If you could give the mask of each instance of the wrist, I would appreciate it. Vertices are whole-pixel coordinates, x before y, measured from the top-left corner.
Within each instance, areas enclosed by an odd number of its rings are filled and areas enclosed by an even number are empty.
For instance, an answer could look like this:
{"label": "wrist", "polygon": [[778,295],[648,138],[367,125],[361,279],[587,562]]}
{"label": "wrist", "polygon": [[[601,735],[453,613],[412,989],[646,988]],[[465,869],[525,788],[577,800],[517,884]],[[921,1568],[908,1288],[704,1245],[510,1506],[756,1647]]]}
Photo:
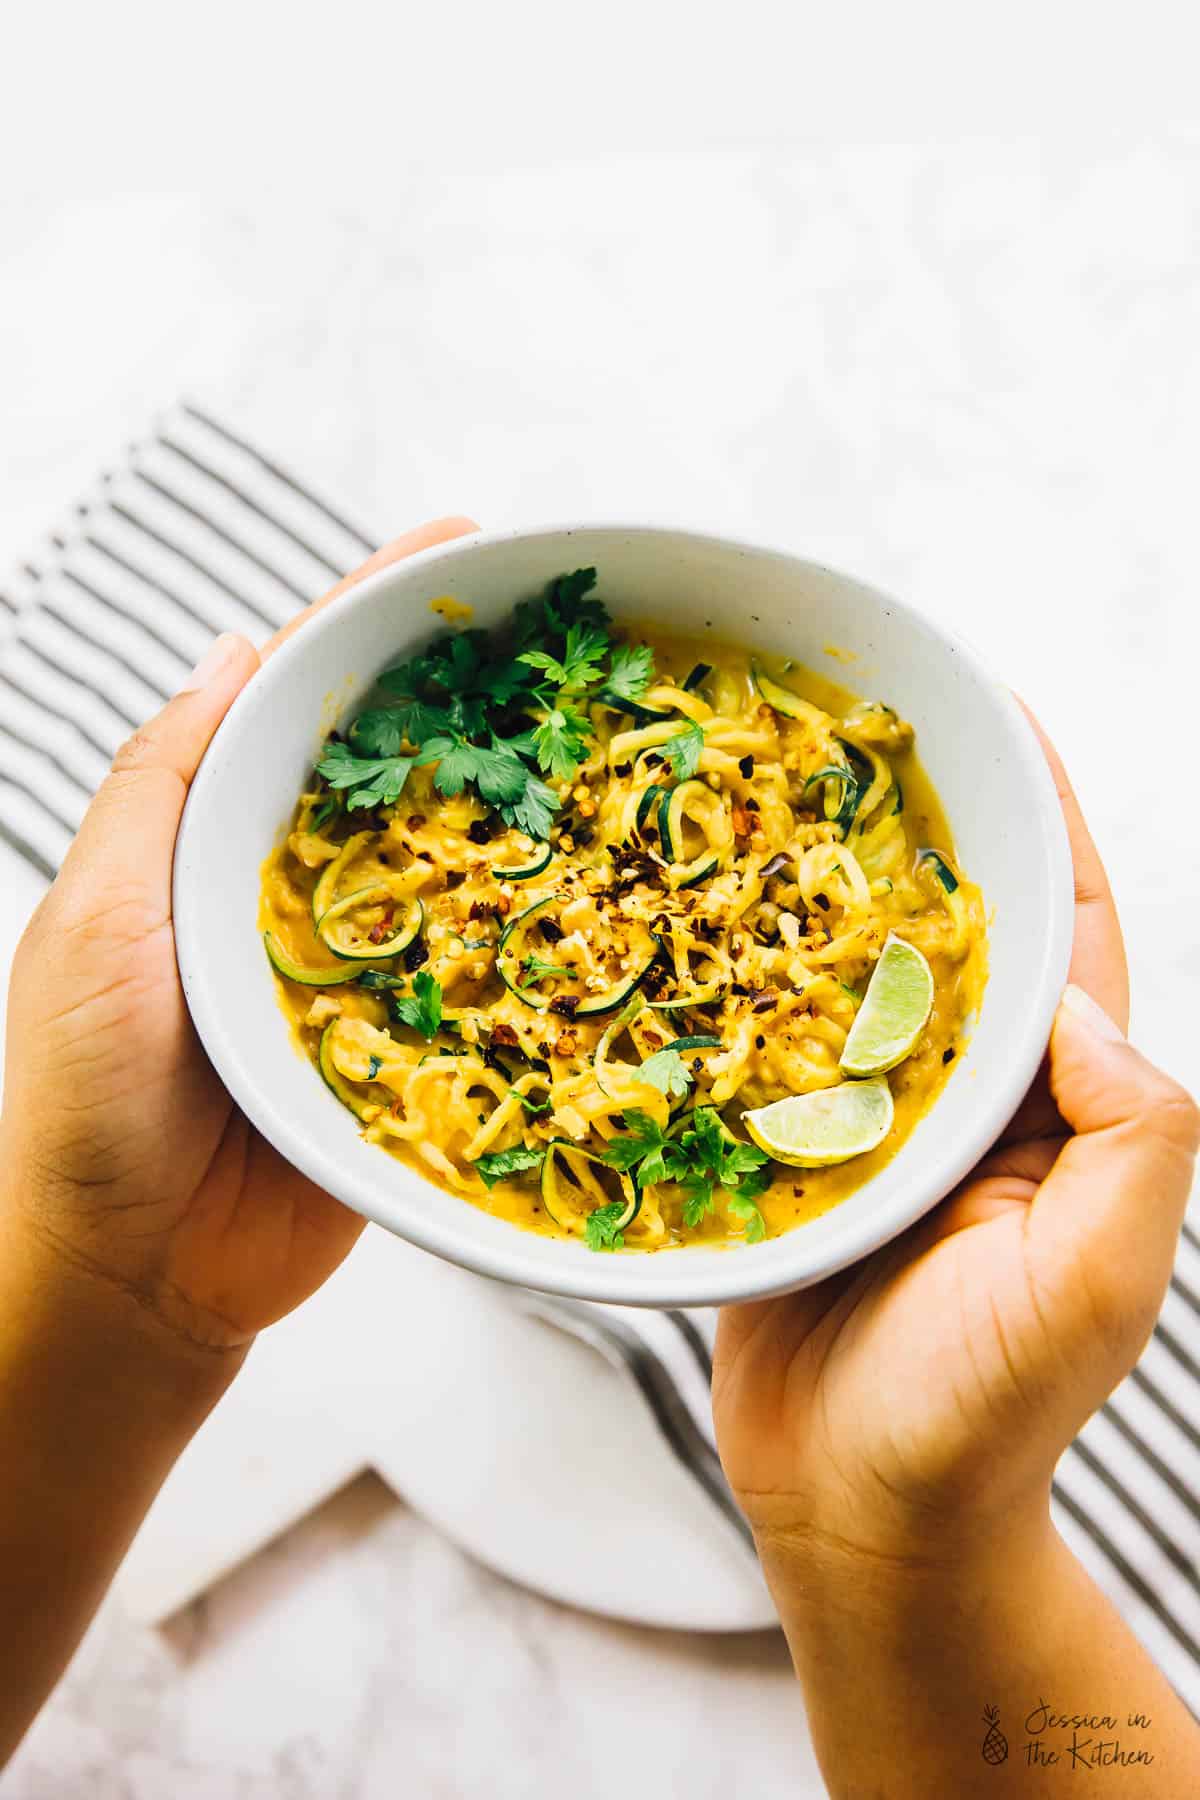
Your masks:
{"label": "wrist", "polygon": [[122,1435],[158,1436],[181,1447],[226,1389],[243,1363],[247,1346],[214,1349],[173,1330],[135,1289],[94,1270],[42,1234],[15,1206],[0,1204],[0,1374],[20,1368],[35,1385],[69,1384],[78,1395],[104,1396],[100,1411],[110,1412]]}

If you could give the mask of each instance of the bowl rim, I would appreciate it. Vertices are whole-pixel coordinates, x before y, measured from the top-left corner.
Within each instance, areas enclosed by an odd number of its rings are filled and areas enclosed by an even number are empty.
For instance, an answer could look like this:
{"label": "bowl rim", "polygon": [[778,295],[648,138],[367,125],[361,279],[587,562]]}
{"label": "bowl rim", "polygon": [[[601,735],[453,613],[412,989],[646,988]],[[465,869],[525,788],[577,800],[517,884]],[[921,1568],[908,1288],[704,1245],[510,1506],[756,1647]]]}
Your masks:
{"label": "bowl rim", "polygon": [[[960,1183],[1008,1125],[1040,1067],[1069,966],[1074,930],[1074,888],[1071,852],[1057,785],[1028,717],[1011,690],[995,677],[970,642],[875,583],[771,543],[664,522],[582,519],[467,533],[382,566],[335,597],[303,629],[287,636],[237,697],[211,740],[187,795],[175,848],[172,902],[177,961],[187,1005],[206,1055],[237,1107],[287,1161],[354,1211],[450,1262],[507,1284],[575,1298],[644,1307],[708,1306],[765,1298],[815,1284],[882,1248],[924,1216]],[[969,1129],[963,1129],[952,1155],[931,1143],[926,1175],[892,1197],[885,1212],[846,1216],[817,1242],[798,1228],[755,1247],[683,1250],[668,1257],[577,1256],[569,1264],[541,1260],[545,1245],[563,1246],[515,1226],[500,1246],[472,1236],[473,1208],[464,1200],[458,1225],[413,1208],[397,1218],[392,1200],[382,1203],[369,1176],[342,1165],[269,1101],[241,1060],[216,989],[206,978],[201,926],[205,911],[198,887],[187,878],[188,848],[220,771],[221,754],[267,685],[285,685],[291,662],[337,629],[348,611],[369,601],[378,589],[428,567],[520,541],[563,540],[582,534],[628,538],[682,538],[697,546],[777,560],[800,570],[853,584],[900,616],[911,630],[936,640],[991,693],[1007,730],[1025,789],[1033,802],[1048,875],[1050,905],[1021,1031],[1003,1062],[989,1072]],[[417,1171],[405,1170],[413,1182],[431,1186]],[[821,1217],[836,1222],[840,1207]]]}

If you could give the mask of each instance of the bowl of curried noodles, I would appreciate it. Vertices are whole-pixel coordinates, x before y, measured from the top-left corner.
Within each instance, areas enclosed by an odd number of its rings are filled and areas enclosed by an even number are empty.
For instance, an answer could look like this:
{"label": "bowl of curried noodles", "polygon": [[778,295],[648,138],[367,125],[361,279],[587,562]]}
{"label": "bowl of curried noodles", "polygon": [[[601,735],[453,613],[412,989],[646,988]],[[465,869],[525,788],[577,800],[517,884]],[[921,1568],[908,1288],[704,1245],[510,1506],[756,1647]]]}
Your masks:
{"label": "bowl of curried noodles", "polygon": [[574,1295],[645,1304],[704,1304],[783,1291],[840,1269],[906,1228],[960,1180],[1014,1112],[1040,1061],[1070,952],[1072,907],[1070,860],[1052,779],[1021,710],[963,647],[901,604],[851,579],[782,554],[685,532],[590,527],[470,537],[383,570],[329,606],[275,654],[229,713],[192,786],[175,862],[176,929],[185,991],[208,1055],[251,1121],[304,1172],[358,1211],[439,1254],[502,1279]]}

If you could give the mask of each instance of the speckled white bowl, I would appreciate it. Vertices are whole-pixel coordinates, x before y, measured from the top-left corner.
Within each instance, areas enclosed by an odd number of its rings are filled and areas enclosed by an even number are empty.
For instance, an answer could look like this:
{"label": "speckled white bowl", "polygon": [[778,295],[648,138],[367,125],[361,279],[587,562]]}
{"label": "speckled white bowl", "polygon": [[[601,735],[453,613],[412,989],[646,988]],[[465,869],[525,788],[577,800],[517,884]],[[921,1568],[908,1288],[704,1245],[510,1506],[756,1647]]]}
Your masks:
{"label": "speckled white bowl", "polygon": [[[240,1107],[285,1157],[346,1204],[420,1246],[486,1275],[546,1291],[632,1305],[683,1306],[738,1301],[807,1285],[853,1262],[903,1231],[953,1188],[1006,1125],[1038,1068],[1068,966],[1073,924],[1072,872],[1062,816],[1047,765],[1020,707],[963,646],[904,604],[846,576],[780,552],[696,533],[640,526],[584,525],[472,536],[439,546],[381,571],[332,604],[274,655],[233,706],[202,763],[188,800],[175,857],[174,902],[179,965],[191,1013],[211,1061]],[[448,593],[472,604],[475,623],[488,628],[558,572],[594,563],[600,593],[617,618],[650,617],[691,634],[701,655],[706,634],[784,654],[865,694],[885,698],[916,725],[919,750],[947,811],[963,866],[982,888],[990,912],[990,979],[970,1045],[941,1098],[886,1167],[830,1214],[759,1246],[614,1256],[526,1233],[438,1189],[359,1137],[356,1123],[292,1046],[256,925],[260,865],[289,818],[330,718],[331,693],[348,717],[376,675],[438,628],[428,603]],[[849,666],[828,654],[831,643],[854,658]]]}

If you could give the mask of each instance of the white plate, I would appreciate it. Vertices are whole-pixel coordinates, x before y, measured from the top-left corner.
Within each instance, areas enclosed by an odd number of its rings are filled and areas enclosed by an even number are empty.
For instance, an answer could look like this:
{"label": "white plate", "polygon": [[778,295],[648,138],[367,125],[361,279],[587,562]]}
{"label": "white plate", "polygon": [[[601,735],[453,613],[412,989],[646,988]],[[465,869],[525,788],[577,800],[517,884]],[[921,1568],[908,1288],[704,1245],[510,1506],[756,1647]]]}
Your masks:
{"label": "white plate", "polygon": [[358,1358],[358,1380],[346,1400],[360,1422],[367,1457],[396,1490],[469,1552],[510,1578],[572,1606],[648,1625],[699,1631],[744,1630],[774,1625],[778,1619],[754,1557],[667,1447],[634,1384],[579,1341],[519,1311],[506,1289],[446,1264],[371,1227],[355,1258],[370,1354]]}

